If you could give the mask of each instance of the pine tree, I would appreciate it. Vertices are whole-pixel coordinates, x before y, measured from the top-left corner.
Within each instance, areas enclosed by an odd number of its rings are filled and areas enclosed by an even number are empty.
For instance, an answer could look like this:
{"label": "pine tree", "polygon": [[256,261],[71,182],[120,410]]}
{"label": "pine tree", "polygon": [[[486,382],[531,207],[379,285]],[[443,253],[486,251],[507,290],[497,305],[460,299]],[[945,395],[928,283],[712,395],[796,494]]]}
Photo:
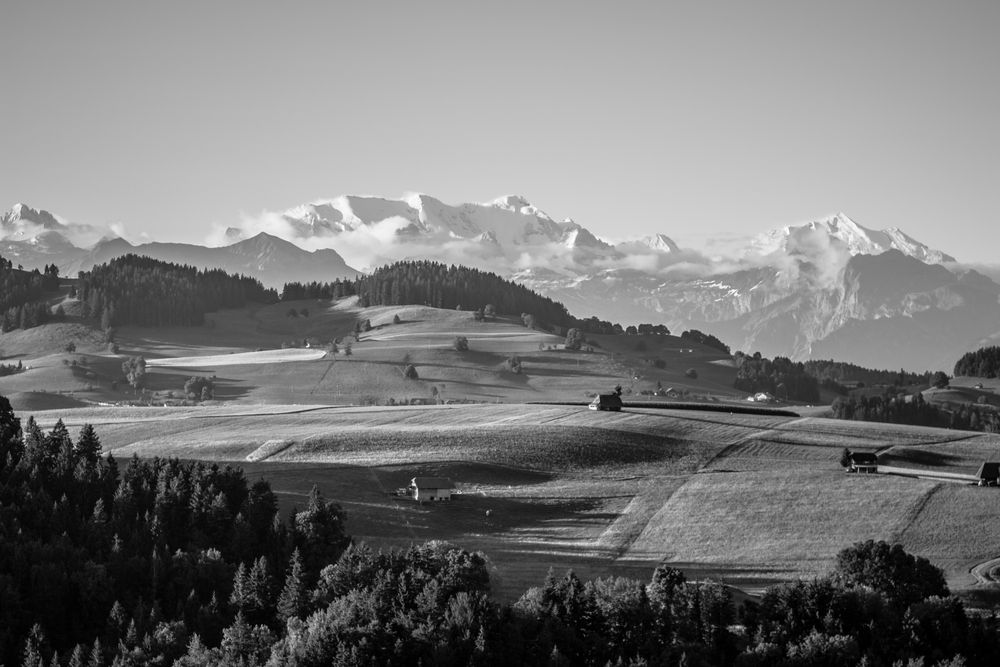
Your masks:
{"label": "pine tree", "polygon": [[280,620],[284,623],[290,618],[304,616],[308,610],[309,598],[309,591],[304,578],[303,565],[300,551],[296,548],[291,556],[284,586],[278,600],[277,609]]}
{"label": "pine tree", "polygon": [[86,423],[81,429],[74,450],[77,457],[90,463],[96,463],[100,456],[102,448],[101,442],[92,425]]}

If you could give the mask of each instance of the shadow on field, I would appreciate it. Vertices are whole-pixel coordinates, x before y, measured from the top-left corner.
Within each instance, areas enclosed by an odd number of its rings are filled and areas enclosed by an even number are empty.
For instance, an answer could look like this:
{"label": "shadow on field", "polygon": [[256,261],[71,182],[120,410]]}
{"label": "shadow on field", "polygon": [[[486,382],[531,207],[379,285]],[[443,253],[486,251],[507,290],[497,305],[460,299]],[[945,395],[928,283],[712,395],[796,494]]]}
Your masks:
{"label": "shadow on field", "polygon": [[896,447],[881,456],[880,462],[888,465],[905,464],[922,467],[944,467],[959,461],[960,457],[938,451],[900,447]]}

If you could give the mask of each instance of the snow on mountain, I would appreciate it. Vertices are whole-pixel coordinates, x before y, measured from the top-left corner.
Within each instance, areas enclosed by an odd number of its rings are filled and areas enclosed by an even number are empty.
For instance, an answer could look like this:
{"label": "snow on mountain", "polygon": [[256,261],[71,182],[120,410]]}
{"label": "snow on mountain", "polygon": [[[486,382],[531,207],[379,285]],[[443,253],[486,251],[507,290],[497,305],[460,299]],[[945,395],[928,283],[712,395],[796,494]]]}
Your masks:
{"label": "snow on mountain", "polygon": [[910,237],[897,228],[874,230],[861,226],[844,213],[839,213],[798,226],[786,226],[768,231],[755,237],[746,252],[766,257],[778,254],[809,257],[829,251],[845,251],[849,256],[881,254],[893,248],[905,254],[927,263],[955,262],[954,258],[938,250],[932,249]]}
{"label": "snow on mountain", "polygon": [[[435,258],[447,261],[461,260],[464,253],[477,260],[489,256],[501,261],[494,269],[514,262],[531,263],[558,260],[559,248],[563,248],[568,262],[584,262],[615,256],[614,248],[569,218],[560,223],[520,195],[507,195],[485,203],[466,203],[450,205],[426,194],[410,193],[398,199],[349,195],[317,201],[283,211],[275,224],[254,226],[254,221],[243,230],[244,237],[255,231],[269,231],[307,247],[316,247],[323,244],[343,250],[356,265],[371,265],[413,255],[414,251],[440,254]],[[227,229],[225,239],[230,240],[236,237]]]}
{"label": "snow on mountain", "polygon": [[18,203],[0,216],[0,240],[12,243],[26,243],[38,247],[41,252],[48,253],[47,246],[60,246],[70,243],[79,247],[93,244],[109,231],[89,225],[65,222],[50,212],[40,209],[35,209],[22,203]]}
{"label": "snow on mountain", "polygon": [[64,230],[64,225],[47,211],[34,209],[22,203],[17,203],[9,210],[0,216],[0,238],[11,238],[22,239],[29,238],[44,230]]}
{"label": "snow on mountain", "polygon": [[674,254],[681,252],[680,248],[672,239],[661,233],[654,234],[656,235],[642,237],[638,239],[624,241],[619,243],[615,246],[617,250],[627,253],[629,252],[654,250],[659,253]]}

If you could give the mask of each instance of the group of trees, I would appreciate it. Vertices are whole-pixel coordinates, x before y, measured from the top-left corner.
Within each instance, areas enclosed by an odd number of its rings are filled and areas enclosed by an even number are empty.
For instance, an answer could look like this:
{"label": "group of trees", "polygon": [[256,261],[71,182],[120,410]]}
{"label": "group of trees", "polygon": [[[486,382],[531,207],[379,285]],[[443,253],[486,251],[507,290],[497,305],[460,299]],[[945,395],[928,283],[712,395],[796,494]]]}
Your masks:
{"label": "group of trees", "polygon": [[491,595],[488,560],[483,555],[436,542],[388,552],[350,544],[340,507],[313,489],[305,507],[280,521],[275,494],[264,480],[249,484],[239,469],[175,460],[133,458],[126,466],[102,453],[98,433],[86,425],[74,441],[60,420],[47,434],[30,418],[24,429],[5,398],[0,399],[0,661],[8,665],[107,666],[147,665],[208,666],[405,664],[480,665],[644,664],[653,665],[789,665],[890,664],[897,659],[949,660],[961,656],[969,667],[992,664],[1000,646],[994,620],[967,616],[960,600],[950,597],[941,572],[923,559],[881,542],[863,543],[841,552],[829,577],[771,587],[758,603],[734,604],[729,589],[716,583],[689,582],[680,571],[660,565],[648,581],[615,577],[584,582],[571,572],[527,590],[514,605],[499,604]]}
{"label": "group of trees", "polygon": [[190,326],[203,324],[205,313],[221,309],[242,307],[250,303],[270,303],[277,300],[277,293],[251,277],[231,275],[221,270],[200,270],[192,266],[181,265],[129,254],[94,267],[90,271],[79,273],[78,295],[83,304],[83,317],[96,319],[103,329],[121,325],[158,326]]}
{"label": "group of trees", "polygon": [[403,261],[380,267],[370,274],[359,278],[353,284],[362,306],[420,304],[441,308],[454,309],[465,304],[492,304],[498,313],[510,315],[528,312],[548,325],[573,326],[574,320],[562,304],[541,296],[523,286],[504,279],[495,274],[463,266],[447,265],[429,261]]}
{"label": "group of trees", "polygon": [[1000,416],[994,407],[966,404],[945,408],[925,400],[920,392],[910,395],[890,387],[881,396],[837,397],[832,404],[833,416],[838,419],[894,423],[1000,433]]}
{"label": "group of trees", "polygon": [[689,330],[681,333],[680,339],[701,344],[718,350],[726,354],[730,354],[730,347],[713,335],[702,332],[698,330]]}
{"label": "group of trees", "polygon": [[12,375],[22,372],[24,369],[23,363],[19,360],[16,365],[14,364],[4,364],[0,363],[0,377]]}
{"label": "group of trees", "polygon": [[896,371],[872,369],[845,362],[830,360],[808,360],[804,362],[806,372],[818,379],[823,386],[846,393],[843,383],[856,383],[860,386],[889,385],[901,386],[929,384],[931,375],[927,372],[921,373],[910,372],[903,369]]}
{"label": "group of trees", "polygon": [[971,376],[987,378],[993,378],[1000,377],[1000,346],[990,346],[966,353],[956,362],[954,369],[954,376]]}
{"label": "group of trees", "polygon": [[36,269],[30,272],[14,268],[9,260],[0,257],[0,331],[5,333],[17,329],[27,329],[47,323],[53,319],[53,314],[45,300],[46,296],[58,290],[58,267],[46,264],[44,274]]}
{"label": "group of trees", "polygon": [[784,399],[816,403],[819,399],[819,386],[816,378],[808,373],[803,363],[793,361],[784,357],[776,357],[772,360],[761,356],[759,352],[751,355],[738,352],[734,355],[737,371],[737,376],[734,384],[735,388],[751,393],[767,392]]}
{"label": "group of trees", "polygon": [[267,653],[275,636],[285,633],[285,618],[302,610],[303,591],[317,582],[322,568],[336,561],[348,544],[340,508],[314,490],[305,508],[280,521],[275,494],[263,480],[249,485],[241,469],[174,460],[132,460],[122,467],[113,456],[102,457],[100,437],[91,426],[84,426],[75,441],[60,420],[47,434],[30,418],[23,429],[6,398],[0,397],[0,663],[10,665],[110,665],[171,664],[192,646],[211,646],[219,664],[237,664],[262,642]]}
{"label": "group of trees", "polygon": [[185,396],[189,399],[205,401],[214,398],[215,394],[215,378],[206,376],[194,376],[187,379],[183,388]]}

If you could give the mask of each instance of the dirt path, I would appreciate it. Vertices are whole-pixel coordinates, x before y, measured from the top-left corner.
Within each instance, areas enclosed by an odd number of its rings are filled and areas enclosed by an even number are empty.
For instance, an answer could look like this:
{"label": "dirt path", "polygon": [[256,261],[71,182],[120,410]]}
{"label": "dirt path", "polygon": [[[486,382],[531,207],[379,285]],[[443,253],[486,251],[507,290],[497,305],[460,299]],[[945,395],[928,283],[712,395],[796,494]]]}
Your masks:
{"label": "dirt path", "polygon": [[977,585],[993,584],[1000,583],[1000,579],[992,572],[1000,568],[1000,557],[985,561],[974,566],[970,569],[970,573],[975,577]]}

